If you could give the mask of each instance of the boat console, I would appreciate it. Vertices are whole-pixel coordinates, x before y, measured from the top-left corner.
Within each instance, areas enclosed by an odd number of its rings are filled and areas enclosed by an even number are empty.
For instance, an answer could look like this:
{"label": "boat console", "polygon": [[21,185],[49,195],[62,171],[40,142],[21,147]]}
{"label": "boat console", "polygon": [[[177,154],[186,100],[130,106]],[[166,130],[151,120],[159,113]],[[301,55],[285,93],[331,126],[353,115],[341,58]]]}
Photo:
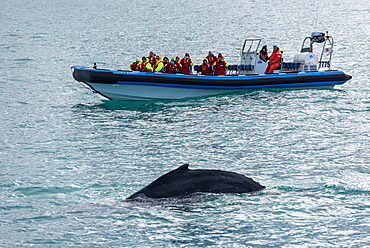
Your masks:
{"label": "boat console", "polygon": [[[330,69],[333,50],[333,38],[326,33],[318,32],[312,32],[310,36],[306,37],[303,41],[302,46],[299,53],[295,54],[292,62],[282,62],[280,68],[274,72],[276,73],[285,72],[307,72],[318,71],[321,69]],[[243,75],[252,74],[264,74],[267,67],[268,63],[263,61],[259,58],[259,47],[261,43],[261,39],[257,38],[248,38],[250,39],[245,39],[241,54],[241,61],[240,66],[229,66],[229,74]]]}

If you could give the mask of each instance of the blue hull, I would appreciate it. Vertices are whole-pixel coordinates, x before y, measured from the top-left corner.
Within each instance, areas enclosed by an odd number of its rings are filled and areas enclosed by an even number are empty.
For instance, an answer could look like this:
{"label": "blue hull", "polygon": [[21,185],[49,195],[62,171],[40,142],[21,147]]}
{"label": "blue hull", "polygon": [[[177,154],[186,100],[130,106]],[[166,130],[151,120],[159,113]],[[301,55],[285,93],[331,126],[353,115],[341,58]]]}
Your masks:
{"label": "blue hull", "polygon": [[125,71],[102,69],[96,69],[85,67],[72,67],[75,80],[84,83],[97,92],[109,99],[116,100],[142,100],[165,99],[177,99],[213,95],[246,90],[267,89],[288,89],[311,88],[331,88],[336,85],[340,85],[351,79],[351,76],[341,71],[294,72],[274,74],[242,75],[212,76],[194,75],[155,73],[131,71]]}

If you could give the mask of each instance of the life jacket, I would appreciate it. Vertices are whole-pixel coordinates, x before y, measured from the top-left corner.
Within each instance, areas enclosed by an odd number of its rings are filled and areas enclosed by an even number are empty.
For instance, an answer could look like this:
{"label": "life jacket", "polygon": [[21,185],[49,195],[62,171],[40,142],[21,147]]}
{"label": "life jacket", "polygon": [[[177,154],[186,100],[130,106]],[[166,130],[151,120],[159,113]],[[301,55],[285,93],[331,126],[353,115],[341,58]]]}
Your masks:
{"label": "life jacket", "polygon": [[142,63],[141,70],[139,71],[144,72],[153,72],[153,68],[150,62],[149,63],[149,59],[146,59],[146,61]]}
{"label": "life jacket", "polygon": [[181,73],[186,74],[191,74],[190,68],[193,64],[192,60],[190,58],[186,59],[184,58],[180,61],[181,67]]}
{"label": "life jacket", "polygon": [[142,70],[144,67],[145,66],[142,60],[141,60],[137,63],[136,70],[138,71],[142,71]]}
{"label": "life jacket", "polygon": [[135,71],[136,71],[138,66],[136,62],[132,63],[129,67],[130,70]]}
{"label": "life jacket", "polygon": [[181,63],[175,61],[175,73],[180,73],[182,69],[182,67]]}
{"label": "life jacket", "polygon": [[166,64],[165,67],[165,72],[168,73],[176,73],[176,66],[175,62],[172,63],[170,62]]}
{"label": "life jacket", "polygon": [[280,65],[281,60],[282,58],[282,54],[280,50],[276,50],[278,51],[274,51],[271,55],[268,61],[271,63],[276,64],[274,63],[278,63]]}
{"label": "life jacket", "polygon": [[164,65],[162,60],[158,60],[157,62],[156,60],[156,63],[153,68],[155,72],[158,72],[163,70],[161,69],[165,66]]}
{"label": "life jacket", "polygon": [[207,61],[208,59],[209,65],[214,65],[217,61],[217,57],[212,54],[214,56],[207,55],[206,57]]}
{"label": "life jacket", "polygon": [[151,55],[153,56],[148,56],[147,59],[148,59],[150,64],[153,66],[156,64],[156,54]]}
{"label": "life jacket", "polygon": [[215,65],[215,71],[214,75],[226,75],[226,69],[228,65],[228,63],[224,61],[219,62],[218,60]]}
{"label": "life jacket", "polygon": [[200,67],[199,68],[200,73],[201,71],[201,75],[211,75],[212,73],[211,67],[208,63],[206,64],[202,63]]}

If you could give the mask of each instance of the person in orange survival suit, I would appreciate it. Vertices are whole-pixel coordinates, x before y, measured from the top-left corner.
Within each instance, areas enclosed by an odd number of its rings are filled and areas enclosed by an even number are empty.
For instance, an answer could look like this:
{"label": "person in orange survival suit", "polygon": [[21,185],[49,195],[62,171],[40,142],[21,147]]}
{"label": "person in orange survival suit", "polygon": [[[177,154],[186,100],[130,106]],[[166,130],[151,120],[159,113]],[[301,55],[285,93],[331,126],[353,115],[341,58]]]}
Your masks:
{"label": "person in orange survival suit", "polygon": [[228,63],[224,61],[224,57],[223,56],[219,54],[218,59],[215,65],[215,70],[214,75],[218,76],[219,75],[226,75],[226,68],[228,67]]}
{"label": "person in orange survival suit", "polygon": [[276,46],[273,46],[273,52],[270,57],[268,61],[268,66],[265,72],[265,74],[269,74],[273,73],[274,70],[280,66],[282,55],[281,51],[280,51],[278,46],[274,45]]}

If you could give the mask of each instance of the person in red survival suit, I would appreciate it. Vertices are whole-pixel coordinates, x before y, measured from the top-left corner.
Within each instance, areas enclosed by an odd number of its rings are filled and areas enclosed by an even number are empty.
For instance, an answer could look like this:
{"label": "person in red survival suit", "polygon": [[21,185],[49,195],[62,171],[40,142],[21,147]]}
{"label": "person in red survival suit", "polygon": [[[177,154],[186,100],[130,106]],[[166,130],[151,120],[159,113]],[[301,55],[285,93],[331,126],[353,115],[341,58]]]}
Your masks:
{"label": "person in red survival suit", "polygon": [[198,71],[201,72],[201,75],[211,75],[212,71],[213,72],[210,65],[209,66],[208,60],[209,59],[205,58],[203,59],[203,63],[199,66]]}
{"label": "person in red survival suit", "polygon": [[191,59],[189,54],[187,52],[182,60],[181,58],[180,65],[181,63],[181,73],[186,74],[191,74],[190,68],[193,66],[193,63]]}
{"label": "person in red survival suit", "polygon": [[209,65],[214,65],[217,61],[217,57],[210,51],[209,50],[207,57],[206,55],[206,59],[208,60]]}
{"label": "person in red survival suit", "polygon": [[170,73],[172,74],[176,73],[176,67],[175,58],[172,57],[170,62],[166,63],[165,67],[165,71],[166,73]]}
{"label": "person in red survival suit", "polygon": [[156,54],[152,51],[150,51],[149,56],[147,57],[149,60],[149,62],[153,67],[156,63]]}
{"label": "person in red survival suit", "polygon": [[281,62],[282,54],[278,47],[276,45],[274,46],[273,47],[273,52],[270,57],[268,61],[268,66],[265,72],[265,74],[269,74],[273,73],[274,70],[279,67]]}
{"label": "person in red survival suit", "polygon": [[139,60],[138,60],[134,62],[129,66],[129,69],[133,71],[137,71],[138,69],[138,63],[141,61]]}
{"label": "person in red survival suit", "polygon": [[219,55],[218,58],[218,59],[215,65],[215,70],[214,75],[218,76],[219,75],[226,75],[226,68],[228,67],[228,63],[224,61],[224,57]]}
{"label": "person in red survival suit", "polygon": [[182,66],[181,63],[180,58],[181,57],[177,56],[175,58],[175,73],[181,73]]}

